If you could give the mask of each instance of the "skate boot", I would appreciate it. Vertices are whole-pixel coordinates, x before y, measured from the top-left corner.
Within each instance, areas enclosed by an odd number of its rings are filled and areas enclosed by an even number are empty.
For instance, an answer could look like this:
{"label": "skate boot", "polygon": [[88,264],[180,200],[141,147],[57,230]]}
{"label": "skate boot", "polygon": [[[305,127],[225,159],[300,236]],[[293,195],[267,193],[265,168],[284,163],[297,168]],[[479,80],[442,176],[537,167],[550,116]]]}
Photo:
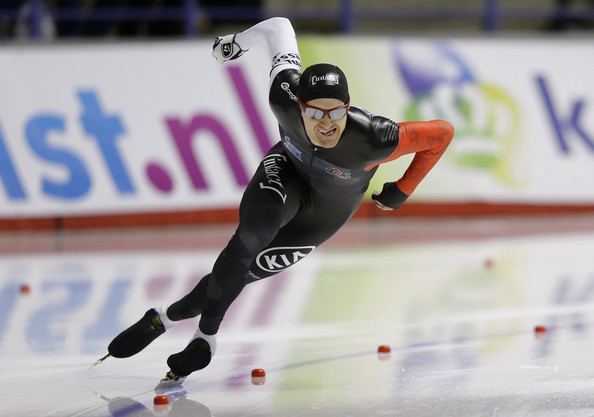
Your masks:
{"label": "skate boot", "polygon": [[171,372],[177,376],[185,377],[195,371],[205,368],[211,361],[216,349],[216,335],[206,335],[198,328],[189,344],[180,352],[169,356],[167,363],[170,368]]}
{"label": "skate boot", "polygon": [[160,312],[153,308],[147,311],[140,320],[122,332],[109,344],[108,351],[111,356],[118,358],[126,358],[134,355],[141,351],[159,336],[166,331],[166,327],[164,321],[171,323],[171,321],[166,319],[162,319],[165,315],[163,308]]}

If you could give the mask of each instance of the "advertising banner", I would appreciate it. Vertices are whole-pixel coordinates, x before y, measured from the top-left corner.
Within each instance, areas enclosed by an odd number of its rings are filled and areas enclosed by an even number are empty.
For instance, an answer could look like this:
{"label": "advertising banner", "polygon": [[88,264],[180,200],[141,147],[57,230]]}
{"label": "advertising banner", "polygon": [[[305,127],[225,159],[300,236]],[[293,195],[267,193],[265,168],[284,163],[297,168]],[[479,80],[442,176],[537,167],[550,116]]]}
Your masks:
{"label": "advertising banner", "polygon": [[[264,50],[252,50],[236,61],[220,66],[211,56],[211,42],[188,42],[9,47],[0,48],[0,218],[110,214],[228,208],[236,206],[262,155],[278,140],[278,126],[268,106],[269,59]],[[484,201],[493,203],[594,204],[594,43],[588,40],[488,39],[435,39],[299,37],[304,66],[318,62],[332,62],[342,67],[350,80],[352,104],[398,121],[443,118],[453,123],[457,134],[449,150],[412,196],[411,201],[448,202]],[[370,191],[399,178],[411,159],[406,157],[381,167],[373,180]]]}
{"label": "advertising banner", "polygon": [[25,49],[11,48],[0,50],[0,92],[0,216],[39,216],[139,212],[230,207],[236,205],[260,159],[277,139],[277,124],[268,110],[268,59],[255,52],[240,64],[220,65],[211,56],[211,44],[203,43],[127,44],[96,46],[33,47]]}

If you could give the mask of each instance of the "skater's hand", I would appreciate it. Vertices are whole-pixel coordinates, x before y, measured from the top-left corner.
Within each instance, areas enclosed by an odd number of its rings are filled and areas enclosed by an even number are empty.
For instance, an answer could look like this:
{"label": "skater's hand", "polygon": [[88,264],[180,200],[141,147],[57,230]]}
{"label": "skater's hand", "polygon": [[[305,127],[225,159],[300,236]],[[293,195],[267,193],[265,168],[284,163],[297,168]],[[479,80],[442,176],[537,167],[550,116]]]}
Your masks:
{"label": "skater's hand", "polygon": [[376,206],[381,209],[385,211],[391,211],[395,209],[386,206],[379,201],[377,199],[379,195],[379,193],[377,192],[373,192],[372,195],[372,199],[373,199]]}
{"label": "skater's hand", "polygon": [[372,193],[372,198],[378,208],[388,211],[399,208],[407,200],[408,196],[399,189],[396,184],[392,182],[387,182],[389,183],[384,183],[382,190],[379,194],[377,191]]}
{"label": "skater's hand", "polygon": [[236,33],[220,37],[216,37],[215,41],[213,45],[213,49],[212,54],[219,63],[222,63],[239,58],[246,50],[241,49],[240,45],[235,41]]}

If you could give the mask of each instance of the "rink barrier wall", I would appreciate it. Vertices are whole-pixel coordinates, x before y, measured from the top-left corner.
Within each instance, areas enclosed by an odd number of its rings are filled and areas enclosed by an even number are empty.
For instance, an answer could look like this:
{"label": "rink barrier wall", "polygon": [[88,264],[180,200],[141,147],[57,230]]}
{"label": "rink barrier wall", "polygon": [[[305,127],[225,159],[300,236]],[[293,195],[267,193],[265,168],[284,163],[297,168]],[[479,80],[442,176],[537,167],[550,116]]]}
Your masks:
{"label": "rink barrier wall", "polygon": [[[0,232],[19,231],[33,231],[37,230],[52,231],[85,229],[161,227],[178,225],[236,224],[239,218],[237,209],[218,209],[214,210],[124,214],[95,216],[84,216],[40,218],[0,219]],[[518,204],[499,205],[481,202],[473,203],[407,203],[397,210],[385,211],[376,207],[374,203],[364,202],[352,218],[357,219],[410,218],[424,219],[451,218],[474,218],[487,217],[491,218],[506,217],[563,216],[571,215],[594,214],[594,205],[550,205],[540,204],[536,205]]]}

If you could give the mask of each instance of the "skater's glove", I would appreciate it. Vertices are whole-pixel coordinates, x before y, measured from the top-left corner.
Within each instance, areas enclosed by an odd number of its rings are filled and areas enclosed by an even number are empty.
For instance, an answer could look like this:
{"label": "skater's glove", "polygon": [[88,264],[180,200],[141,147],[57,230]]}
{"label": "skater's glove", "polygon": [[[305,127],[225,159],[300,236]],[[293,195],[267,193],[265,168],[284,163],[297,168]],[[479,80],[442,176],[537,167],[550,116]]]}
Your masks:
{"label": "skater's glove", "polygon": [[239,44],[235,41],[236,33],[218,37],[217,37],[213,45],[213,49],[212,54],[219,63],[222,63],[239,58],[246,51],[241,48]]}
{"label": "skater's glove", "polygon": [[394,182],[388,182],[384,184],[381,193],[376,192],[372,193],[372,198],[375,202],[376,206],[384,210],[391,210],[399,208],[408,198],[409,196],[402,192]]}

